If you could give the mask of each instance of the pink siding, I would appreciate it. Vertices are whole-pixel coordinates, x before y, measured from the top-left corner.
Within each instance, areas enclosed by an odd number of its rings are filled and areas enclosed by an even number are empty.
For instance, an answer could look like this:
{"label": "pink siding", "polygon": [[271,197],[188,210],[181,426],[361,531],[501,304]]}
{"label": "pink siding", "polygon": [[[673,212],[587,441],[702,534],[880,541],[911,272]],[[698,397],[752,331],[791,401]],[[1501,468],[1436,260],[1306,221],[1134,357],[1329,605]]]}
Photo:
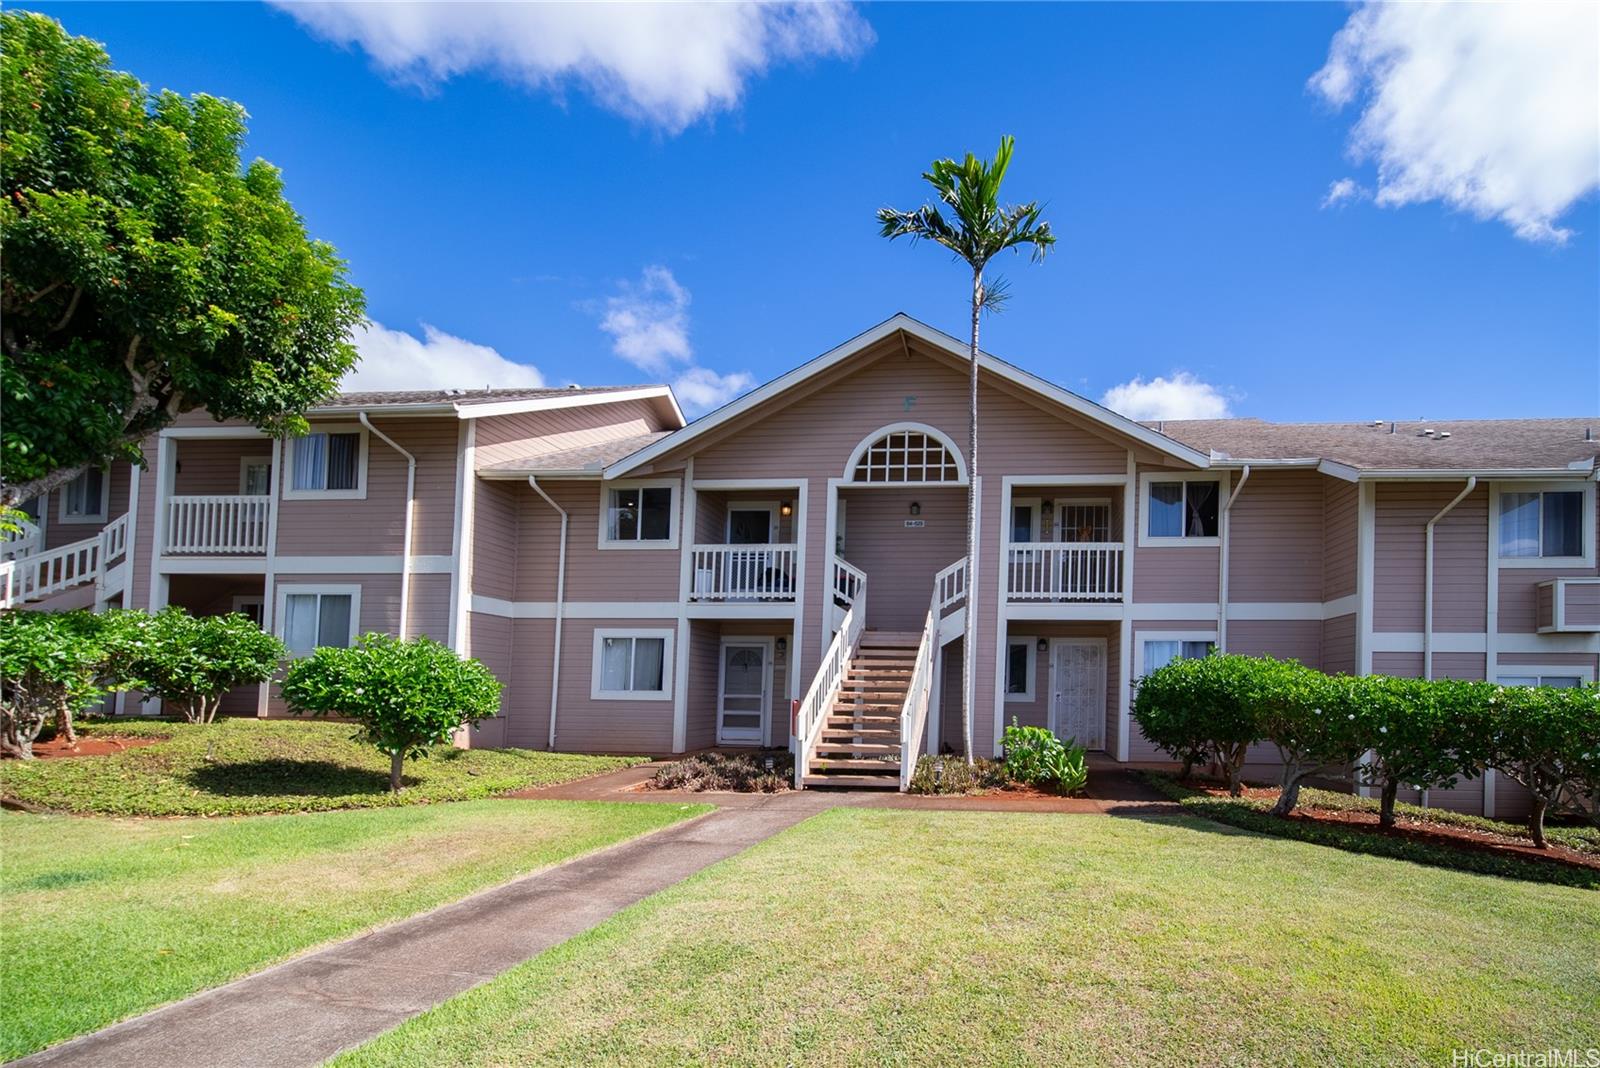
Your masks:
{"label": "pink siding", "polygon": [[[965,551],[965,491],[962,487],[911,489],[861,489],[841,492],[848,513],[844,558],[868,574],[868,628],[920,632],[928,611],[933,577],[938,570],[960,559]],[[907,528],[911,503],[920,503],[922,527]]]}
{"label": "pink siding", "polygon": [[[697,701],[692,675],[688,706],[692,722],[696,709],[702,705],[711,709],[713,716],[713,734],[718,695],[720,639],[745,637],[773,639],[774,654],[773,679],[767,718],[768,734],[764,744],[783,748],[789,744],[791,722],[788,673],[792,646],[792,630],[787,622],[730,620],[721,622],[717,652],[714,656],[708,697]],[[786,640],[786,648],[783,654],[776,653],[776,641],[779,637]]]}
{"label": "pink siding", "polygon": [[1293,659],[1312,667],[1320,667],[1323,663],[1323,623],[1315,620],[1282,620],[1268,621],[1246,620],[1230,620],[1227,629],[1228,652],[1249,655],[1263,655],[1283,659]]}
{"label": "pink siding", "polygon": [[[1133,624],[1132,647],[1129,653],[1132,681],[1136,683],[1143,671],[1141,635],[1158,632],[1186,632],[1198,635],[1216,634],[1216,620],[1197,620],[1179,621],[1157,620],[1135,620]],[[1130,719],[1129,761],[1170,761],[1170,756],[1154,746]],[[1235,624],[1230,623],[1230,631]]]}
{"label": "pink siding", "polygon": [[[1134,601],[1149,603],[1217,603],[1219,590],[1219,552],[1215,546],[1138,546],[1136,534],[1130,534],[1128,541],[1135,553],[1134,576]],[[1145,502],[1139,498],[1136,490],[1135,508],[1136,512],[1135,531],[1144,523]],[[1140,466],[1140,474],[1157,473],[1168,469]]]}
{"label": "pink siding", "polygon": [[[407,468],[405,458],[373,435],[368,444],[367,494],[365,500],[280,500],[277,549],[279,556],[399,554],[403,543]],[[449,555],[453,550],[456,468],[459,427],[454,417],[428,418],[375,417],[372,423],[417,457],[414,553],[420,555]]]}
{"label": "pink siding", "polygon": [[720,629],[717,621],[696,620],[690,622],[690,648],[688,660],[689,677],[687,690],[686,747],[690,751],[712,747],[716,741],[716,722],[719,679]]}
{"label": "pink siding", "polygon": [[[1374,631],[1419,632],[1423,627],[1425,524],[1460,492],[1464,482],[1382,483],[1376,486],[1374,604]],[[1435,526],[1434,625],[1436,632],[1484,631],[1486,617],[1487,525],[1488,487],[1480,487]]]}
{"label": "pink siding", "polygon": [[[1486,660],[1483,653],[1453,653],[1433,652],[1433,677],[1441,679],[1485,680]],[[1420,652],[1405,653],[1395,652],[1373,652],[1373,674],[1419,679],[1423,673],[1423,658]]]}
{"label": "pink siding", "polygon": [[[940,717],[938,733],[941,751],[961,752],[963,748],[962,713],[963,695],[961,686],[963,638],[958,638],[943,647],[940,699]],[[987,755],[989,751],[978,747],[977,755]]]}
{"label": "pink siding", "polygon": [[273,443],[265,438],[229,438],[225,439],[171,439],[168,449],[175,449],[177,467],[174,478],[173,495],[236,495],[242,493],[241,462],[246,458],[270,461]]}
{"label": "pink siding", "polygon": [[1564,586],[1565,624],[1569,627],[1584,627],[1591,628],[1600,627],[1600,584],[1589,583],[1587,584],[1568,584]]}
{"label": "pink siding", "polygon": [[485,722],[473,731],[469,744],[473,747],[495,747],[507,744],[508,721],[513,714],[520,714],[511,703],[515,659],[512,647],[512,619],[473,612],[468,617],[470,655],[479,660],[501,681],[503,689],[499,713],[495,719]]}
{"label": "pink siding", "polygon": [[1356,670],[1356,615],[1350,614],[1323,621],[1321,670],[1330,673],[1341,673],[1354,674]]}
{"label": "pink siding", "polygon": [[656,401],[639,400],[533,412],[514,415],[483,417],[476,420],[474,466],[481,468],[538,454],[565,450],[617,439],[638,436],[667,428],[658,412]]}
{"label": "pink siding", "polygon": [[[569,602],[616,601],[677,602],[680,582],[680,552],[672,548],[598,549],[601,519],[601,484],[595,481],[549,482],[545,490],[569,514],[569,535],[567,553],[566,598]],[[516,494],[517,517],[516,600],[554,601],[559,554],[560,519],[552,507],[524,486]]]}
{"label": "pink siding", "polygon": [[[1105,694],[1104,752],[1116,753],[1120,723],[1118,700],[1120,673],[1120,626],[1111,622],[1011,621],[1007,637],[1027,637],[1034,640],[1072,637],[1105,639],[1107,647]],[[1051,696],[1051,651],[1038,652],[1035,644],[1034,699],[1029,701],[1006,699],[1003,705],[1003,727],[1011,725],[1013,719],[1023,726],[1050,727]]]}
{"label": "pink siding", "polygon": [[1230,553],[1229,602],[1316,602],[1323,598],[1324,578],[1320,564],[1323,553],[1325,510],[1323,495],[1324,477],[1309,471],[1253,471],[1230,511],[1229,548]]}
{"label": "pink siding", "polygon": [[1331,478],[1324,478],[1324,495],[1323,601],[1330,601],[1355,594],[1357,586],[1359,509],[1357,484]]}
{"label": "pink siding", "polygon": [[[131,520],[130,541],[132,560],[127,597],[124,602],[125,607],[145,609],[149,607],[151,576],[150,564],[154,534],[154,521],[156,510],[156,478],[153,470],[139,470],[133,477],[138,478],[139,494],[137,510]],[[141,448],[153,465],[156,449],[155,439],[148,439]]]}
{"label": "pink siding", "polygon": [[511,599],[516,593],[516,564],[519,542],[519,497],[534,498],[535,494],[526,484],[477,480],[474,486],[473,546],[471,556],[470,588],[472,593],[502,599]]}
{"label": "pink siding", "polygon": [[[98,535],[107,524],[99,521],[83,522],[68,522],[61,519],[61,502],[65,490],[58,490],[46,495],[41,505],[43,516],[43,549],[54,549]],[[127,511],[133,466],[127,462],[115,462],[109,466],[109,491],[106,516],[108,522]]]}
{"label": "pink siding", "polygon": [[[1513,568],[1502,567],[1498,572],[1498,633],[1536,633],[1538,622],[1538,584],[1555,578],[1574,575],[1573,569]],[[1580,574],[1592,574],[1592,572],[1576,572]]]}
{"label": "pink siding", "polygon": [[[647,622],[633,619],[597,620],[568,620],[564,627],[556,749],[564,751],[657,754],[670,752],[672,740],[673,701],[593,700],[590,695],[595,629],[613,627],[676,630],[675,620],[652,620]],[[546,696],[549,676],[545,676]]]}
{"label": "pink siding", "polygon": [[773,541],[780,543],[793,543],[797,533],[796,529],[798,504],[796,490],[786,489],[728,491],[698,491],[696,495],[696,509],[694,542],[700,544],[726,544],[728,535],[727,522],[728,512],[756,502],[781,504],[788,501],[794,514],[784,517],[779,510]]}

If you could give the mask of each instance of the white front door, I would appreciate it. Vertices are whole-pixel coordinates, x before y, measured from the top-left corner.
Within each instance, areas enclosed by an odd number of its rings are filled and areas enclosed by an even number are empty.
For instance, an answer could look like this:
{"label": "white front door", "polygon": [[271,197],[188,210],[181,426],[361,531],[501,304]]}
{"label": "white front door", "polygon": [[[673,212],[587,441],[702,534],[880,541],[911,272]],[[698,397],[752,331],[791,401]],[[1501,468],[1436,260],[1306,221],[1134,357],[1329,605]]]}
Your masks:
{"label": "white front door", "polygon": [[720,670],[717,745],[759,745],[764,741],[767,713],[770,704],[772,649],[770,640],[726,639],[722,645]]}
{"label": "white front door", "polygon": [[1050,722],[1052,731],[1063,741],[1073,740],[1085,749],[1104,749],[1104,727],[1106,716],[1106,679],[1107,647],[1104,638],[1066,638],[1051,640],[1051,689]]}

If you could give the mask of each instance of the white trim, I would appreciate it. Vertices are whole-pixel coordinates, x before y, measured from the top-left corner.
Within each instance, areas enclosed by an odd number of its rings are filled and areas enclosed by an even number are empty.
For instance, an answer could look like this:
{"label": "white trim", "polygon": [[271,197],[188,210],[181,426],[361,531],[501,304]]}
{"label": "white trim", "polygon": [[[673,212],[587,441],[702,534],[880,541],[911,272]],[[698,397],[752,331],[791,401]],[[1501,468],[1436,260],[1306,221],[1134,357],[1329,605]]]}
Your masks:
{"label": "white trim", "polygon": [[1331,602],[1228,602],[1227,614],[1230,619],[1236,621],[1285,621],[1292,620],[1325,621],[1357,613],[1357,599],[1355,595],[1347,595]]}
{"label": "white trim", "polygon": [[[602,550],[678,550],[680,540],[680,498],[683,492],[681,479],[631,479],[600,482],[597,540],[597,547]],[[610,495],[613,491],[635,489],[641,491],[640,504],[642,512],[642,492],[647,489],[670,489],[672,496],[668,508],[669,536],[665,539],[645,539],[613,540],[609,537],[610,521]],[[642,531],[642,513],[638,525]]]}
{"label": "white trim", "polygon": [[[264,559],[263,586],[263,627],[271,633],[278,615],[275,613],[276,593],[276,568],[279,518],[282,509],[279,497],[282,486],[282,464],[284,452],[282,440],[276,437],[270,442],[271,470],[269,480],[269,497],[271,501],[268,516],[267,543]],[[263,680],[258,687],[257,716],[264,719],[268,716],[270,700],[270,680]]]}
{"label": "white trim", "polygon": [[269,469],[268,473],[269,489],[267,494],[255,495],[251,496],[269,496],[271,480],[271,455],[257,455],[240,456],[239,496],[248,496],[247,483],[247,477],[248,469],[253,466],[267,466]]}
{"label": "white trim", "polygon": [[[1139,474],[1138,489],[1140,508],[1136,533],[1136,544],[1143,548],[1180,547],[1189,548],[1220,547],[1223,510],[1230,491],[1230,472],[1220,469],[1202,471],[1144,471]],[[1156,482],[1189,482],[1206,481],[1218,483],[1217,513],[1218,536],[1157,536],[1148,534],[1147,530],[1150,511],[1148,504],[1151,485]]]}
{"label": "white trim", "polygon": [[[788,657],[786,664],[786,679],[789,685],[789,699],[792,707],[803,696],[801,668],[803,664],[804,605],[808,562],[807,550],[808,540],[806,528],[809,523],[809,480],[803,480],[798,484],[794,535],[797,545],[796,570],[796,596]],[[791,719],[785,716],[785,735],[789,733]],[[805,675],[805,684],[809,685],[810,675]],[[830,573],[826,579],[829,584],[832,580]],[[694,462],[690,460],[691,471]]]}
{"label": "white trim", "polygon": [[[106,525],[109,517],[109,505],[112,474],[111,464],[100,468],[88,467],[77,476],[60,486],[55,494],[58,499],[58,512],[57,521],[60,525],[67,526]],[[101,477],[101,492],[98,512],[93,514],[69,515],[67,511],[68,487],[80,478],[85,478],[90,470],[99,470]]]}
{"label": "white trim", "polygon": [[1013,487],[1030,488],[1074,487],[1095,488],[1124,488],[1132,482],[1134,475],[1130,463],[1130,473],[1115,472],[1104,474],[1049,474],[1007,475],[1002,478]]}
{"label": "white trim", "polygon": [[[796,613],[793,605],[706,605],[704,616],[694,611],[698,606],[681,604],[677,602],[641,602],[621,601],[599,602],[568,602],[563,605],[563,615],[569,619],[618,620],[644,619],[655,620],[676,620],[689,608],[689,618],[721,618],[786,620]],[[474,594],[471,599],[470,612],[515,619],[554,619],[556,604],[552,601],[515,601]],[[726,609],[714,613],[709,610],[714,608]]]}
{"label": "white trim", "polygon": [[[1115,603],[1103,603],[1063,604],[1018,602],[1001,606],[1003,618],[1015,621],[1084,621],[1091,620],[1114,621],[1131,618],[1123,606]],[[1170,618],[1193,619],[1195,615],[1183,615]],[[1211,615],[1216,614],[1212,605]],[[1199,618],[1206,618],[1203,612]]]}
{"label": "white trim", "polygon": [[678,611],[675,624],[682,639],[676,650],[677,661],[673,697],[672,753],[680,753],[686,750],[687,726],[689,658],[692,642],[692,629],[686,609],[692,587],[693,557],[692,546],[698,511],[698,492],[694,472],[695,459],[691,457],[686,461],[683,477],[684,489],[680,496],[678,509],[680,528],[691,533],[680,540]]}
{"label": "white trim", "polygon": [[[968,344],[900,313],[764,385],[605,469],[606,477],[615,479],[709,432],[900,331],[965,362],[971,358]],[[986,353],[979,353],[979,367],[985,371],[1164,454],[1201,469],[1210,466],[1207,455]]]}
{"label": "white trim", "polygon": [[218,439],[267,438],[268,434],[256,427],[243,425],[169,427],[159,431],[159,439]]}
{"label": "white trim", "polygon": [[[1593,569],[1596,561],[1596,522],[1595,485],[1591,480],[1578,484],[1571,482],[1525,482],[1501,481],[1492,484],[1490,490],[1490,556],[1500,569],[1530,568],[1558,570],[1565,569]],[[1582,494],[1581,531],[1584,553],[1580,556],[1545,557],[1506,557],[1500,555],[1499,537],[1500,533],[1501,497],[1504,492],[1519,493],[1578,492]],[[1541,536],[1542,532],[1542,504],[1541,500]]]}
{"label": "white trim", "polygon": [[[281,501],[326,501],[365,500],[367,495],[369,452],[369,432],[360,422],[320,422],[312,425],[307,434],[289,440],[288,447],[282,450],[286,470],[281,485]],[[352,489],[294,489],[294,444],[305,437],[317,434],[340,435],[352,433],[359,435],[356,480],[356,487]]]}
{"label": "white trim", "polygon": [[[1465,632],[1436,632],[1433,637],[1435,651],[1443,653],[1490,653],[1491,649],[1497,654],[1530,655],[1565,653],[1600,654],[1600,634],[1558,634]],[[1373,635],[1374,651],[1389,653],[1420,653],[1422,649],[1422,633],[1418,631],[1405,632],[1378,632]],[[1492,676],[1491,665],[1486,662],[1485,677]]]}
{"label": "white trim", "polygon": [[155,612],[166,605],[169,584],[161,571],[162,556],[160,548],[164,540],[166,503],[172,492],[175,471],[176,449],[164,432],[158,436],[155,466],[155,492],[153,502],[153,532],[149,570],[148,611]]}
{"label": "white trim", "polygon": [[[775,636],[723,635],[720,640],[715,732],[716,745],[741,746],[750,745],[758,747],[770,744],[772,722],[773,686],[775,651]],[[759,729],[759,738],[752,742],[744,740],[728,741],[722,737],[722,705],[725,695],[726,650],[730,645],[762,647],[764,651],[761,714],[761,725]]]}
{"label": "white trim", "polygon": [[[1130,755],[1132,722],[1131,717],[1132,690],[1131,677],[1133,635],[1132,616],[1125,611],[1120,626],[1119,637],[1118,734],[1116,754],[1118,760],[1127,761]],[[1123,484],[1123,538],[1126,545],[1127,532],[1136,528],[1138,521],[1137,496],[1129,489],[1137,485],[1137,462],[1131,449],[1127,455],[1125,476]],[[1123,554],[1122,587],[1125,599],[1130,601],[1135,597],[1134,575],[1135,551],[1125,550]]]}
{"label": "white trim", "polygon": [[[1036,647],[1039,636],[1009,635],[1005,643],[1005,653],[1000,666],[1001,673],[1006,676],[1003,682],[1004,699],[1006,703],[1031,703],[1037,699],[1036,685],[1037,663],[1037,652]],[[1021,694],[1011,692],[1009,673],[1011,647],[1018,644],[1024,644],[1027,648],[1026,688]]]}
{"label": "white trim", "polygon": [[[967,459],[949,436],[931,425],[913,421],[901,421],[884,425],[871,432],[855,446],[843,470],[843,482],[850,487],[894,488],[948,486],[964,486],[968,484],[969,472]],[[872,482],[855,480],[854,473],[869,449],[885,438],[896,433],[919,433],[936,442],[953,458],[958,474],[957,480]]]}
{"label": "white trim", "polygon": [[[686,420],[671,388],[663,385],[621,390],[596,394],[576,392],[570,395],[544,397],[477,404],[454,402],[439,405],[419,406],[418,410],[438,410],[445,413],[452,412],[463,421],[487,417],[625,402],[633,400],[658,398],[666,400],[674,411],[679,427],[683,426]],[[373,408],[381,414],[386,408],[380,405]]]}
{"label": "white trim", "polygon": [[1136,651],[1135,664],[1130,667],[1137,677],[1143,677],[1145,658],[1144,654],[1145,646],[1151,642],[1190,642],[1203,641],[1215,644],[1217,640],[1217,632],[1213,630],[1166,631],[1140,631],[1135,634]]}
{"label": "white trim", "polygon": [[704,491],[781,490],[799,490],[807,485],[808,479],[771,479],[763,478],[741,479],[698,479],[692,478],[692,466],[688,480],[694,489]]}
{"label": "white trim", "polygon": [[1548,676],[1577,677],[1585,684],[1591,684],[1596,680],[1594,664],[1574,665],[1504,664],[1491,680],[1501,685],[1511,685],[1498,682],[1501,676],[1514,675],[1528,675],[1541,678]]}
{"label": "white trim", "polygon": [[470,655],[470,629],[468,625],[469,585],[473,562],[476,481],[474,477],[476,421],[463,421],[458,438],[455,509],[453,526],[452,547],[456,565],[451,572],[450,599],[449,646],[460,655]]}
{"label": "white trim", "polygon": [[1003,543],[1007,545],[1014,544],[1015,520],[1015,512],[1018,508],[1027,507],[1031,509],[1030,537],[1026,540],[1035,544],[1042,540],[1041,532],[1042,528],[1043,498],[1039,497],[1010,497],[1004,520],[1004,534]]}
{"label": "white trim", "polygon": [[[594,700],[617,701],[658,701],[669,702],[674,699],[674,678],[676,665],[674,659],[675,628],[594,628],[592,641],[591,686],[590,697]],[[660,639],[664,641],[662,659],[662,688],[658,691],[607,691],[601,689],[602,675],[603,641],[608,638]]]}
{"label": "white trim", "polygon": [[[1487,635],[1482,632],[1447,632],[1435,631],[1432,636],[1432,645],[1434,653],[1485,653],[1487,649]],[[1371,650],[1375,653],[1423,653],[1423,633],[1419,631],[1401,632],[1380,631],[1372,633]]]}
{"label": "white trim", "polygon": [[780,501],[752,501],[738,500],[727,502],[724,512],[724,544],[731,544],[731,516],[736,511],[746,511],[751,512],[766,511],[769,516],[769,544],[779,544]]}
{"label": "white trim", "polygon": [[[353,645],[357,636],[361,632],[360,621],[362,586],[358,584],[299,584],[290,583],[276,585],[273,633],[282,640],[286,638],[282,631],[286,613],[287,598],[291,595],[350,596],[351,600],[348,643]],[[310,654],[290,651],[290,659]],[[319,630],[318,639],[322,637]]]}
{"label": "white trim", "polygon": [[1355,675],[1368,675],[1372,673],[1374,606],[1376,486],[1370,482],[1362,482],[1358,484],[1357,535],[1356,608]]}
{"label": "white trim", "polygon": [[[373,555],[369,556],[276,556],[272,570],[280,573],[313,575],[330,574],[401,574],[403,560],[397,555]],[[175,574],[241,573],[265,573],[269,561],[262,557],[165,557],[157,562],[156,573]],[[455,556],[430,555],[411,557],[412,574],[444,574],[455,570]]]}
{"label": "white trim", "polygon": [[[1104,751],[1106,747],[1105,728],[1104,724],[1109,656],[1108,641],[1103,637],[1052,637],[1048,642],[1049,672],[1049,691],[1047,697],[1047,723],[1050,730],[1057,738],[1061,737],[1057,716],[1056,696],[1060,688],[1056,676],[1056,651],[1058,647],[1073,645],[1084,645],[1097,646],[1101,652],[1101,673],[1097,690],[1099,717],[1101,722],[1097,746],[1084,746],[1094,751]],[[1082,745],[1082,739],[1073,738],[1076,744]]]}

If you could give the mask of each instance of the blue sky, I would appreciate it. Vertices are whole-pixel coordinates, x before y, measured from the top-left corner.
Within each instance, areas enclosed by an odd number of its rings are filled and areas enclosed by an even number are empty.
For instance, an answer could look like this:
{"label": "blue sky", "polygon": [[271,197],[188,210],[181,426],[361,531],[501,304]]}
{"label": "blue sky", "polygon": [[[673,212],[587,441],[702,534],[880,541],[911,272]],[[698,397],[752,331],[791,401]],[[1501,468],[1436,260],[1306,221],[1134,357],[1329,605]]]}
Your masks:
{"label": "blue sky", "polygon": [[[1002,132],[1018,138],[1007,194],[1045,202],[1059,244],[1045,265],[1004,261],[1012,305],[985,323],[985,348],[1096,400],[1129,380],[1185,375],[1166,400],[1277,420],[1533,416],[1600,412],[1600,215],[1584,152],[1529,133],[1519,119],[1474,118],[1462,139],[1502,137],[1532,158],[1509,177],[1528,187],[1504,203],[1458,202],[1403,187],[1406,113],[1405,85],[1371,84],[1342,109],[1308,86],[1353,10],[1341,5],[881,5],[844,11],[808,56],[772,54],[728,80],[705,70],[670,72],[670,104],[628,92],[628,77],[660,80],[652,33],[635,33],[605,76],[561,75],[530,87],[548,58],[473,61],[473,26],[421,31],[421,62],[465,68],[445,79],[373,57],[376,13],[341,31],[346,12],[233,4],[38,4],[152,86],[233,97],[251,112],[250,153],[277,163],[311,231],[339,248],[384,330],[365,340],[374,373],[475,375],[514,385],[496,353],[558,384],[678,380],[705,405],[751,381],[766,380],[900,310],[959,335],[966,321],[964,272],[938,250],[879,239],[872,215],[883,204],[912,208],[925,197],[918,175],[934,156],[991,150]],[[1350,158],[1351,131],[1372,98],[1401,108],[1373,150],[1388,170]],[[1378,53],[1434,28],[1368,26],[1363,41]],[[683,80],[710,81],[710,102],[684,97]],[[1579,92],[1579,131],[1596,104]],[[1335,181],[1353,194],[1324,207]],[[1527,201],[1551,210],[1528,225]],[[1459,100],[1481,92],[1463,75]],[[1167,403],[1136,391],[1132,403]]]}

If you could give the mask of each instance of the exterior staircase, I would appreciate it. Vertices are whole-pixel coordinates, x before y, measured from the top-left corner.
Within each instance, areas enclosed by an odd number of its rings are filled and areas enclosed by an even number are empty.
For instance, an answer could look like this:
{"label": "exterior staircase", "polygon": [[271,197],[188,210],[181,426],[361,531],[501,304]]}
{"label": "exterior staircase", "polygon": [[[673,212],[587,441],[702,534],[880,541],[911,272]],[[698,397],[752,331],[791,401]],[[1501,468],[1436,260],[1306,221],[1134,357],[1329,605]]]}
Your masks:
{"label": "exterior staircase", "polygon": [[901,715],[916,668],[919,646],[923,637],[920,633],[864,630],[847,665],[843,680],[820,731],[802,785],[806,787],[831,786],[898,790],[901,786]]}

